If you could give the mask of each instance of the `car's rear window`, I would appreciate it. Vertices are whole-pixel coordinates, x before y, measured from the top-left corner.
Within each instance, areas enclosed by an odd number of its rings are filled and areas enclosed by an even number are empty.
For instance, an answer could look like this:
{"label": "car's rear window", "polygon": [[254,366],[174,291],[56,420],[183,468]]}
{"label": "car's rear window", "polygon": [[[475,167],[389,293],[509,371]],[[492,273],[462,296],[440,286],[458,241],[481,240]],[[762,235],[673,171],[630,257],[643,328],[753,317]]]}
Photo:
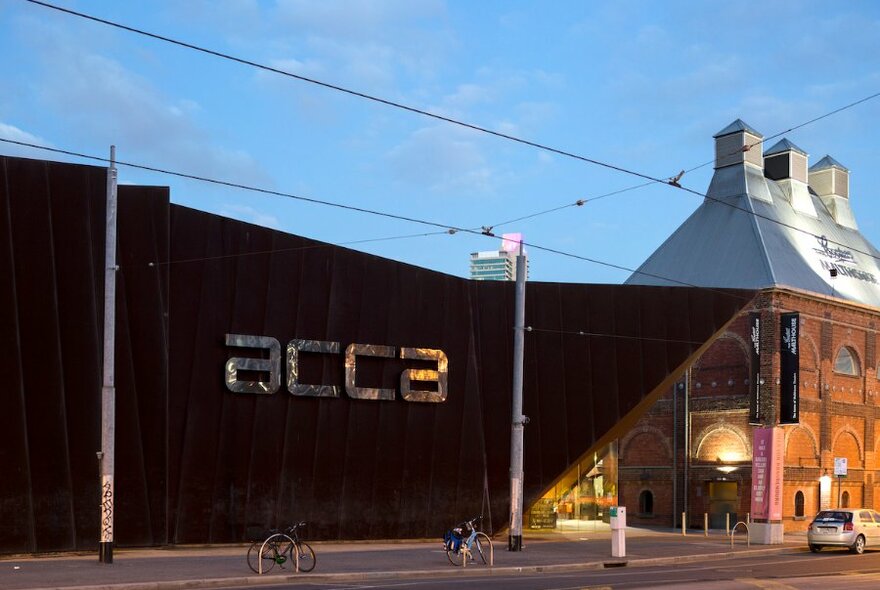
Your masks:
{"label": "car's rear window", "polygon": [[816,515],[815,521],[832,522],[851,522],[852,518],[852,513],[839,511],[821,511]]}

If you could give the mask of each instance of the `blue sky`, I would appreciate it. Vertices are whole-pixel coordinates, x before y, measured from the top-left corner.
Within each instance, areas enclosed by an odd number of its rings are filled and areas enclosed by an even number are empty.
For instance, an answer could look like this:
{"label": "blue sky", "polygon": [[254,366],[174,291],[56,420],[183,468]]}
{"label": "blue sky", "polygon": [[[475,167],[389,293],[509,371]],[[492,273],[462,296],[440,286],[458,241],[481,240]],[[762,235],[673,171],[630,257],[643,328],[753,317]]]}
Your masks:
{"label": "blue sky", "polygon": [[[738,117],[768,136],[880,91],[880,4],[873,2],[531,2],[411,0],[292,1],[220,0],[126,2],[57,0],[61,6],[453,118],[664,179],[713,159],[713,134]],[[700,203],[699,197],[660,184],[645,187],[512,224],[501,222],[644,183],[641,179],[78,18],[20,0],[0,1],[0,137],[101,156],[114,144],[121,160],[451,225],[523,233],[526,242],[630,268],[636,268]],[[120,182],[171,186],[172,202],[465,277],[470,252],[498,248],[501,240],[461,233],[401,238],[436,231],[429,227],[121,167]],[[828,153],[851,170],[850,200],[861,230],[876,245],[880,245],[880,97],[786,135],[809,153],[812,164]],[[629,272],[530,248],[531,280],[620,283]],[[713,169],[706,166],[684,176],[681,184],[704,193]],[[0,154],[81,161],[0,142]]]}

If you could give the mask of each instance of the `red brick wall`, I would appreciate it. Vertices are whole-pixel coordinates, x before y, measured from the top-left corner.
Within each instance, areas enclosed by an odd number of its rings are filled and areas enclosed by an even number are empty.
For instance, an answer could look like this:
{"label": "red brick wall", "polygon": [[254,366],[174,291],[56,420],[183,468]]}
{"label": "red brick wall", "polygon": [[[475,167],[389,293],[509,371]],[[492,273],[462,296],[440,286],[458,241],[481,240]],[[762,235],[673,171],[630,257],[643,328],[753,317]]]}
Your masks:
{"label": "red brick wall", "polygon": [[[709,511],[708,482],[724,478],[738,482],[737,512],[744,517],[750,508],[752,426],[748,424],[749,369],[747,311],[761,311],[763,320],[761,370],[768,425],[775,425],[778,415],[779,379],[779,314],[797,310],[801,315],[800,356],[800,425],[786,426],[785,475],[783,510],[786,530],[804,530],[820,505],[819,478],[824,472],[832,475],[835,457],[847,457],[849,471],[841,486],[850,496],[850,506],[880,506],[880,478],[874,461],[880,442],[875,434],[880,418],[880,382],[877,378],[876,342],[880,311],[819,296],[783,290],[772,290],[761,293],[750,310],[746,310],[691,368],[688,391],[690,423],[687,494],[691,525],[702,526],[702,511]],[[685,440],[682,425],[682,396],[678,396],[678,439],[673,439],[673,392],[670,388],[621,442],[619,501],[633,507],[629,512],[632,522],[668,526],[673,523],[672,449],[677,445],[678,497],[674,505],[681,512],[684,499],[683,469]],[[841,347],[847,347],[859,363],[859,376],[842,375],[832,370]],[[654,493],[654,515],[650,519],[638,516],[638,494],[647,489]],[[795,519],[795,498],[798,491],[804,494],[804,519]],[[828,501],[836,507],[838,491],[836,478]],[[723,463],[736,469],[728,475],[718,470]]]}

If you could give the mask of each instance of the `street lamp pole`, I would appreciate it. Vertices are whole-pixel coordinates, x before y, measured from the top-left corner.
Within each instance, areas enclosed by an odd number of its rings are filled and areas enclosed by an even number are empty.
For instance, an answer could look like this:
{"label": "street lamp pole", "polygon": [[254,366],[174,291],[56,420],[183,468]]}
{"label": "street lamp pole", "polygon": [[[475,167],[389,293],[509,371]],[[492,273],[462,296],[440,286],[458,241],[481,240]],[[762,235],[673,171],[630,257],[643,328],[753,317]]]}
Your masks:
{"label": "street lamp pole", "polygon": [[511,454],[510,469],[510,504],[509,551],[522,551],[523,469],[523,450],[524,426],[528,419],[522,413],[523,367],[524,360],[525,298],[526,265],[522,241],[520,241],[518,254],[516,261],[513,378]]}
{"label": "street lamp pole", "polygon": [[107,182],[104,293],[103,376],[101,402],[101,419],[102,425],[101,450],[97,452],[100,475],[100,525],[99,562],[109,564],[113,563],[115,440],[115,324],[116,288],[117,202],[117,170],[115,164],[115,146],[111,146]]}

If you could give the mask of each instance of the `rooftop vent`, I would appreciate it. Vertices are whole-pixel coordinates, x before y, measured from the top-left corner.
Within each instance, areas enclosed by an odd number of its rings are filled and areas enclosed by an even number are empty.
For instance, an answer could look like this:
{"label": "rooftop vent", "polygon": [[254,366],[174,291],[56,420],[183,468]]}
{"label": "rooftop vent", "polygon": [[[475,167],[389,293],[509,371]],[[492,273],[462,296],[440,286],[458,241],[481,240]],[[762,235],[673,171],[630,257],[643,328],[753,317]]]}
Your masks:
{"label": "rooftop vent", "polygon": [[782,139],[764,153],[764,175],[768,178],[777,182],[789,202],[796,211],[814,217],[818,217],[813,201],[808,189],[808,154],[787,139]]}
{"label": "rooftop vent", "polygon": [[739,118],[725,128],[713,136],[715,140],[715,150],[716,154],[715,165],[716,169],[744,163],[751,164],[759,168],[763,167],[762,148],[763,135],[756,131]]}
{"label": "rooftop vent", "polygon": [[809,186],[821,199],[837,224],[850,229],[858,229],[849,202],[849,170],[830,156],[827,155],[809,169]]}

